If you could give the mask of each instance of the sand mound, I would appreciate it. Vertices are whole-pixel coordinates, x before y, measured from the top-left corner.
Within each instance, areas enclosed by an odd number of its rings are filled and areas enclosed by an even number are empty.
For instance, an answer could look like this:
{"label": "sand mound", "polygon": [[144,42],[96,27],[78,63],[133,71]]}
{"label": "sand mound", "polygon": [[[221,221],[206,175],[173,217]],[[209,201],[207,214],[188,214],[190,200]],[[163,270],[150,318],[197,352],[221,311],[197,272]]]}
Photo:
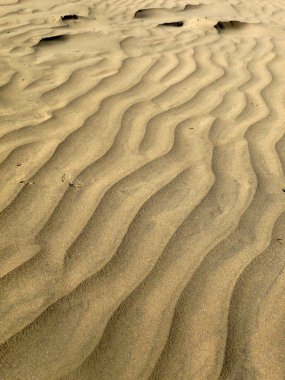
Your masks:
{"label": "sand mound", "polygon": [[189,4],[189,1],[69,0],[62,1],[7,0],[0,7],[0,83],[1,87],[0,170],[0,380],[95,380],[176,379],[187,380],[232,379],[282,380],[285,372],[284,344],[285,340],[284,308],[285,260],[285,188],[284,31],[285,5],[280,2],[234,0],[217,4],[213,1]]}

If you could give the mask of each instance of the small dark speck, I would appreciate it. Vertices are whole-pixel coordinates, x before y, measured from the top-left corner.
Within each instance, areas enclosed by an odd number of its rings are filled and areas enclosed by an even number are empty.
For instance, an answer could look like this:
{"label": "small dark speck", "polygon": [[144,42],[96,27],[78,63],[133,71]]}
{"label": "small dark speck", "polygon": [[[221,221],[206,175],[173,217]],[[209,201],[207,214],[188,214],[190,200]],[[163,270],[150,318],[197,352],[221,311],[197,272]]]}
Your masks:
{"label": "small dark speck", "polygon": [[285,188],[284,188],[282,190],[285,194]]}
{"label": "small dark speck", "polygon": [[21,166],[22,164],[21,163],[17,163],[16,166]]}

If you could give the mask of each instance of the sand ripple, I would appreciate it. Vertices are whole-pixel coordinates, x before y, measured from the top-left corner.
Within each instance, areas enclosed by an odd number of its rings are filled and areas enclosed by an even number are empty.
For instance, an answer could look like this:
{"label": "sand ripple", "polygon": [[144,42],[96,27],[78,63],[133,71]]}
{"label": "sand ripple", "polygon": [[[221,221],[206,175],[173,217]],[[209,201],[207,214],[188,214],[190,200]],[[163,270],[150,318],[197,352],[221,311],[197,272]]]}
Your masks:
{"label": "sand ripple", "polygon": [[285,232],[285,85],[284,28],[285,6],[282,1],[231,1],[214,4],[190,4],[185,1],[77,0],[71,1],[9,0],[0,5],[0,83],[1,89],[0,118],[0,380],[7,380],[136,380],[193,380],[233,379],[284,380]]}

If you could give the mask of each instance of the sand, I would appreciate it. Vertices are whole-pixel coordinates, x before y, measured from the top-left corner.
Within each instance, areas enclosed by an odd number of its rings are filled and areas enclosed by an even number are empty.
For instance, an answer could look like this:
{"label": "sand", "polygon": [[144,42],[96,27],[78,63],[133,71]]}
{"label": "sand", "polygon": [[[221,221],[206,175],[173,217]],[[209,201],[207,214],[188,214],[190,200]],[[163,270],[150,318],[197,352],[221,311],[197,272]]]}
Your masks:
{"label": "sand", "polygon": [[241,0],[188,2],[183,0],[0,0],[0,270],[0,380],[7,380],[285,380],[285,107],[285,0]]}

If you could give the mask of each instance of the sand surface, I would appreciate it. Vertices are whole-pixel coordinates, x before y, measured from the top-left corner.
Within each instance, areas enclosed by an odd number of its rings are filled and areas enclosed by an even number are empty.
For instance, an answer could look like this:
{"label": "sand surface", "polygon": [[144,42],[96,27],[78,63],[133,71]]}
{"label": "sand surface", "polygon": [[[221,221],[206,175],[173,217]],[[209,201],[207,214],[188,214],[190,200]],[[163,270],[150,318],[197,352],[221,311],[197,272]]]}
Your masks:
{"label": "sand surface", "polygon": [[0,373],[0,380],[285,380],[285,374],[285,82],[285,0],[242,0],[190,2],[183,0],[0,0]]}

